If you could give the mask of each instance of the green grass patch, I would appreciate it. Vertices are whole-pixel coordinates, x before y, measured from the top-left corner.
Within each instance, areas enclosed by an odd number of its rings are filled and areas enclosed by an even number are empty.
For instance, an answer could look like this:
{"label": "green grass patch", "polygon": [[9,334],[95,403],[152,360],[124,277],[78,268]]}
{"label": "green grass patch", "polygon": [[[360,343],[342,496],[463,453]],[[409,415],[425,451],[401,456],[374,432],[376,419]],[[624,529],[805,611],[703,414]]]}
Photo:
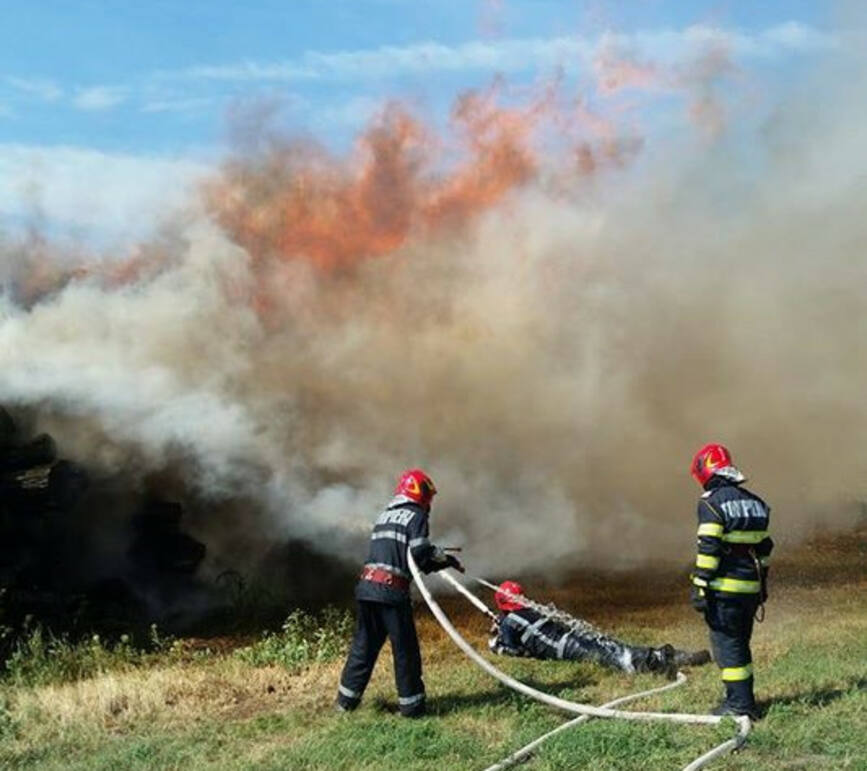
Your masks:
{"label": "green grass patch", "polygon": [[[353,625],[350,614],[331,609],[315,615],[291,613],[281,629],[229,654],[179,658],[170,645],[159,652],[129,651],[91,641],[77,645],[31,637],[8,668],[0,689],[0,767],[20,769],[251,769],[419,771],[432,768],[483,769],[571,718],[500,686],[434,633],[427,618],[421,624],[429,716],[413,721],[399,717],[387,646],[360,709],[343,716],[331,711],[340,666]],[[768,622],[755,629],[756,693],[766,712],[755,725],[745,748],[714,763],[713,770],[867,769],[867,668],[867,593],[863,582],[844,589],[778,588],[779,606],[770,605]],[[540,771],[591,768],[595,771],[676,770],[735,733],[733,722],[717,726],[594,720],[549,740],[524,768]],[[173,702],[152,718],[103,725],[84,712],[67,723],[44,725],[46,712],[27,712],[27,697],[54,692],[49,684],[65,682],[67,691],[108,670],[141,669],[144,662],[150,668],[129,675],[144,688],[163,671],[180,680]],[[595,704],[663,683],[650,675],[627,677],[592,665],[504,658],[496,661],[508,673],[544,691],[572,700]],[[717,668],[709,666],[690,672],[687,685],[629,706],[632,710],[707,713],[722,695]],[[628,640],[694,639],[703,631],[700,619],[685,608],[675,609],[660,628],[632,625],[625,615],[617,631]],[[246,684],[245,701],[228,698]],[[172,719],[178,705],[184,706],[184,720]],[[64,692],[65,705],[74,704],[77,695]]]}
{"label": "green grass patch", "polygon": [[252,666],[280,665],[291,671],[296,671],[314,662],[326,662],[342,656],[346,651],[354,623],[352,615],[347,611],[329,607],[316,614],[310,614],[299,610],[291,612],[284,622],[279,632],[268,632],[258,641],[252,645],[236,650],[233,655]]}
{"label": "green grass patch", "polygon": [[22,634],[3,664],[3,679],[14,686],[29,686],[53,684],[76,681],[109,671],[120,671],[149,664],[165,663],[179,648],[175,641],[161,636],[154,624],[150,630],[149,644],[145,647],[135,646],[128,635],[121,635],[116,642],[106,641],[95,634],[83,640],[74,641],[65,636],[56,636],[40,627],[35,628]]}

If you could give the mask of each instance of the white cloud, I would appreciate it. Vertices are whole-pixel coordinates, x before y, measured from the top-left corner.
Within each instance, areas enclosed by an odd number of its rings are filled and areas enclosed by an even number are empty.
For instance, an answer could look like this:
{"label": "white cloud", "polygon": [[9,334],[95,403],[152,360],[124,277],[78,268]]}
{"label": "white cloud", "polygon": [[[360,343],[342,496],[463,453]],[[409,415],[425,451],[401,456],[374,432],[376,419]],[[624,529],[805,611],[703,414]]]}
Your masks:
{"label": "white cloud", "polygon": [[76,108],[88,111],[99,111],[109,109],[125,101],[128,94],[128,89],[124,87],[101,85],[80,89],[76,93],[73,102]]}
{"label": "white cloud", "polygon": [[19,144],[0,144],[0,209],[8,218],[27,218],[35,209],[53,226],[67,227],[105,237],[136,235],[146,232],[161,217],[189,204],[193,197],[195,183],[210,168],[203,163],[166,157],[101,152],[84,148],[67,146],[38,147]]}
{"label": "white cloud", "polygon": [[319,106],[311,112],[311,121],[315,126],[326,127],[332,126],[353,127],[368,124],[382,109],[382,100],[370,97],[358,96],[331,105]]}
{"label": "white cloud", "polygon": [[297,59],[275,62],[246,62],[209,66],[198,66],[182,70],[158,73],[156,78],[232,82],[269,82],[325,79],[332,80],[351,80],[407,74],[439,72],[457,72],[476,69],[509,72],[588,62],[605,46],[613,45],[667,62],[680,60],[694,53],[695,48],[708,45],[723,45],[737,57],[771,57],[787,53],[812,51],[834,46],[834,38],[811,27],[790,21],[756,33],[699,25],[678,30],[664,29],[625,34],[605,34],[594,40],[579,36],[483,41],[474,41],[455,46],[426,42],[405,46],[384,46],[376,49],[336,52],[307,52]]}
{"label": "white cloud", "polygon": [[141,107],[141,111],[145,113],[193,113],[202,111],[212,106],[215,100],[210,97],[169,97],[167,98],[153,98],[148,101]]}
{"label": "white cloud", "polygon": [[385,46],[376,49],[328,53],[308,52],[297,60],[266,63],[250,62],[213,66],[202,66],[161,74],[165,77],[234,82],[263,81],[292,81],[318,79],[354,79],[370,77],[384,77],[401,74],[474,70],[472,69],[514,71],[544,64],[558,64],[565,59],[586,57],[592,49],[585,40],[578,38],[557,38],[489,42],[476,41],[459,46],[448,46],[433,42],[426,42],[403,47]]}
{"label": "white cloud", "polygon": [[48,79],[38,78],[24,78],[9,76],[3,79],[6,84],[17,91],[45,102],[54,102],[61,98],[63,91],[54,81]]}
{"label": "white cloud", "polygon": [[837,45],[836,39],[832,36],[795,21],[790,21],[766,30],[761,36],[765,43],[791,49],[808,50],[829,48]]}

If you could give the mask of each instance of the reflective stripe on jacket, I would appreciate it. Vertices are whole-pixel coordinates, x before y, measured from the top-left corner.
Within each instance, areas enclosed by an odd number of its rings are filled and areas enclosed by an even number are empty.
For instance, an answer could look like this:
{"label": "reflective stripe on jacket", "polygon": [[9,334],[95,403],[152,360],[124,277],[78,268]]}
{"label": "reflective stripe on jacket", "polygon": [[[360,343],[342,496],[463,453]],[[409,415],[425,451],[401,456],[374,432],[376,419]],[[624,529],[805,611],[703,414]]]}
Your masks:
{"label": "reflective stripe on jacket", "polygon": [[698,504],[697,552],[692,580],[695,585],[728,596],[760,594],[762,577],[767,572],[768,558],[773,548],[773,542],[768,533],[770,509],[761,498],[738,484],[715,476],[708,484],[709,489],[703,494]]}
{"label": "reflective stripe on jacket", "polygon": [[499,621],[496,639],[488,644],[495,652],[518,656],[526,656],[543,659],[562,659],[564,647],[570,631],[565,625],[547,618],[528,607],[504,614]]}
{"label": "reflective stripe on jacket", "polygon": [[[402,496],[396,496],[376,519],[370,539],[367,559],[365,565],[392,573],[405,579],[411,580],[406,551],[411,550],[419,569],[426,573],[446,567],[446,556],[429,541],[429,514],[423,507]],[[407,601],[409,597],[408,590],[360,579],[356,588],[356,597],[361,600],[394,603]]]}

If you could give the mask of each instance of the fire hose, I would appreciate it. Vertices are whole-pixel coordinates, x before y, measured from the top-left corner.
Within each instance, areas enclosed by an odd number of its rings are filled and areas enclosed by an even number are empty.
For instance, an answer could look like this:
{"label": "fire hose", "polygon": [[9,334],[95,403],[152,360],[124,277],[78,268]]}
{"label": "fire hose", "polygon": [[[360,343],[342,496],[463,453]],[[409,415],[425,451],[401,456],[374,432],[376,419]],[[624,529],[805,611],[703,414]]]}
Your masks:
{"label": "fire hose", "polygon": [[[543,743],[554,736],[570,728],[591,720],[591,716],[585,714],[564,723],[513,753],[502,761],[489,767],[484,771],[501,771],[525,760]],[[675,681],[659,687],[618,698],[603,705],[606,709],[663,692],[683,685],[686,681],[686,676],[679,672]]]}
{"label": "fire hose", "polygon": [[[489,767],[484,771],[502,771],[515,765],[527,759],[539,746],[550,738],[573,727],[590,720],[591,716],[585,714],[564,723],[513,753],[502,761]],[[675,681],[662,686],[622,697],[601,706],[609,708],[667,691],[685,684],[686,676],[679,672]],[[477,608],[495,621],[499,620],[497,614],[493,612],[480,600],[451,575],[443,571],[439,575],[465,597]]]}
{"label": "fire hose", "polygon": [[[664,721],[687,724],[718,725],[726,718],[720,716],[679,713],[635,712],[612,709],[613,704],[600,707],[569,701],[538,690],[508,675],[479,654],[460,634],[452,624],[427,587],[409,549],[407,553],[409,568],[424,599],[434,616],[455,644],[478,666],[506,686],[529,697],[564,711],[592,718],[621,719],[635,721]],[[745,716],[734,717],[737,727],[736,735],[704,754],[685,767],[683,771],[696,771],[723,754],[733,751],[744,743],[751,727],[750,719]],[[539,739],[548,738],[555,731]],[[563,730],[567,726],[560,726],[558,730]]]}

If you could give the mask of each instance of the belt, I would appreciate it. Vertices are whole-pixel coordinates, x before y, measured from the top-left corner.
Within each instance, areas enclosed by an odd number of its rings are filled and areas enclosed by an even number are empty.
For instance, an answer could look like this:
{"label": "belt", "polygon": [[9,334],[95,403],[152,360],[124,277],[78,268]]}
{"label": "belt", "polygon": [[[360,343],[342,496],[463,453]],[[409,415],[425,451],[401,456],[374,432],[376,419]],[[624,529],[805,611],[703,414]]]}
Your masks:
{"label": "belt", "polygon": [[360,579],[385,585],[401,591],[408,591],[410,583],[408,579],[402,577],[380,568],[366,566],[361,570]]}

